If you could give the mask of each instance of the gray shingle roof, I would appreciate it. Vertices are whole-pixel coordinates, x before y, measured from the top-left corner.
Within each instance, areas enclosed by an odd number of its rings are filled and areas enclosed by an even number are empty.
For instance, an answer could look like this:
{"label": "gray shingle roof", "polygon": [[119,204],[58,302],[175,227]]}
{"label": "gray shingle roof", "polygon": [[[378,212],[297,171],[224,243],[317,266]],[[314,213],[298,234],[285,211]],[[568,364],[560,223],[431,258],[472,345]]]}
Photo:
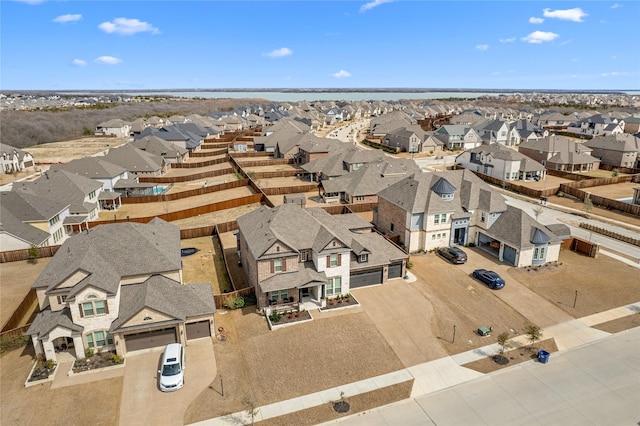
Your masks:
{"label": "gray shingle roof", "polygon": [[65,308],[61,311],[52,312],[50,308],[47,308],[36,315],[36,317],[29,328],[26,333],[28,335],[36,335],[41,339],[54,329],[59,326],[75,332],[81,333],[85,328],[74,323],[71,318],[70,308]]}
{"label": "gray shingle roof", "polygon": [[121,331],[124,324],[141,311],[146,308],[156,311],[181,322],[191,317],[215,313],[215,304],[212,290],[210,284],[183,285],[166,277],[159,275],[154,275],[142,283],[123,285],[121,289],[119,316],[111,325],[111,332]]}
{"label": "gray shingle roof", "polygon": [[84,271],[89,274],[82,282],[74,287],[74,293],[89,285],[103,290],[111,294],[116,294],[121,277],[168,272],[181,269],[179,228],[157,218],[146,224],[141,224],[132,222],[101,225],[67,239],[31,287],[53,289],[76,271]]}
{"label": "gray shingle roof", "polygon": [[69,203],[65,203],[51,200],[38,195],[24,192],[4,191],[0,193],[0,203],[14,215],[15,217],[24,222],[28,222],[47,221],[59,214],[69,207]]}
{"label": "gray shingle roof", "polygon": [[106,161],[102,158],[94,157],[85,157],[83,158],[73,160],[65,164],[55,165],[51,166],[50,170],[64,170],[92,179],[107,179],[114,178],[121,175],[126,172],[126,169],[118,165]]}
{"label": "gray shingle roof", "polygon": [[161,157],[138,149],[131,145],[125,145],[121,147],[110,149],[108,153],[104,156],[104,160],[118,165],[133,173],[142,172],[156,172],[161,169],[164,161]]}
{"label": "gray shingle roof", "polygon": [[[559,238],[545,226],[534,219],[523,211],[513,206],[508,206],[506,211],[501,214],[495,221],[488,230],[490,235],[500,241],[504,242],[513,247],[519,249],[531,248],[534,244],[534,237],[537,244],[541,244],[546,242],[555,243],[561,242]],[[536,230],[539,231],[536,236]]]}
{"label": "gray shingle roof", "polygon": [[30,245],[40,245],[49,239],[50,234],[34,226],[24,223],[9,211],[4,204],[5,203],[0,202],[0,233],[5,233],[21,240]]}

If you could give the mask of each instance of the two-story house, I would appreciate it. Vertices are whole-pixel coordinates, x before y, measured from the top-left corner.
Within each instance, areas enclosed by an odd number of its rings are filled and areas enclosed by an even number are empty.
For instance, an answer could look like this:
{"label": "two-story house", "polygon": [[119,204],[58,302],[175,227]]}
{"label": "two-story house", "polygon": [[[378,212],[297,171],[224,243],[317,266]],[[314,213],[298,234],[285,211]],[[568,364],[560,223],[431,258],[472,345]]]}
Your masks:
{"label": "two-story house", "polygon": [[625,124],[623,120],[619,120],[610,116],[599,114],[594,115],[569,124],[567,128],[567,132],[572,133],[578,136],[588,136],[590,137],[600,135],[605,136],[624,132],[624,128]]}
{"label": "two-story house", "polygon": [[561,238],[549,229],[515,207],[507,206],[503,197],[469,170],[461,170],[433,173],[420,173],[406,178],[378,193],[379,205],[374,211],[373,222],[377,229],[392,238],[396,238],[411,252],[428,251],[444,246],[474,244],[502,261],[518,267],[542,264],[558,260]]}
{"label": "two-story house", "polygon": [[404,274],[407,254],[372,230],[372,225],[355,214],[331,215],[321,208],[303,209],[294,204],[284,204],[274,208],[262,207],[238,218],[237,242],[241,260],[249,285],[255,288],[259,308],[278,303],[308,303],[316,307],[322,306],[326,299],[349,293],[352,288],[383,283],[393,278],[401,278]]}
{"label": "two-story house", "polygon": [[9,145],[0,143],[0,168],[3,173],[12,173],[24,170],[34,166],[34,161],[31,154],[18,148],[13,147]]}
{"label": "two-story house", "polygon": [[445,144],[445,148],[451,150],[470,149],[478,146],[482,144],[482,139],[478,132],[472,128],[460,125],[443,125],[432,133]]}
{"label": "two-story house", "polygon": [[40,311],[26,333],[31,337],[36,353],[43,354],[47,360],[57,360],[56,352],[67,351],[79,359],[85,358],[85,350],[98,350],[112,351],[123,357],[127,352],[161,346],[176,342],[187,344],[190,339],[210,336],[213,328],[215,307],[210,284],[182,285],[182,278],[179,228],[159,219],[155,219],[147,224],[127,223],[101,225],[72,237],[65,242],[32,285],[36,291]]}
{"label": "two-story house", "polygon": [[563,136],[553,135],[540,139],[522,143],[518,146],[518,151],[540,163],[548,169],[570,172],[579,172],[595,170],[599,168],[600,160],[591,155],[592,149],[584,144]]}
{"label": "two-story house", "polygon": [[131,127],[130,123],[120,119],[113,119],[105,122],[99,123],[96,127],[95,135],[100,136],[105,136],[128,137],[131,132]]}
{"label": "two-story house", "polygon": [[541,164],[519,152],[514,149],[506,147],[500,144],[492,144],[490,145],[485,145],[465,151],[456,157],[456,164],[468,169],[506,181],[519,180],[540,180],[545,178],[546,174],[546,168]]}
{"label": "two-story house", "polygon": [[592,155],[600,160],[602,164],[610,165],[615,167],[640,168],[640,138],[634,136],[630,134],[625,133],[623,134],[616,134],[594,138],[586,142],[584,145],[592,149]]}

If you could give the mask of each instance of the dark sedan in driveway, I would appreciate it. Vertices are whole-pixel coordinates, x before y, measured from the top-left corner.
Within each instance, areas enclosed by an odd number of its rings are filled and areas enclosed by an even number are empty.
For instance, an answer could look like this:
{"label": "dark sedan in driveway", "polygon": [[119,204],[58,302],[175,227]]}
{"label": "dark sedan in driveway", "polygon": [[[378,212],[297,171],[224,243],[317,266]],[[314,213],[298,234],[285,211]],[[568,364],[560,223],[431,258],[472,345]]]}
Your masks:
{"label": "dark sedan in driveway", "polygon": [[462,250],[456,247],[440,247],[438,250],[439,255],[445,258],[451,262],[455,264],[462,264],[467,261],[467,257],[466,253]]}
{"label": "dark sedan in driveway", "polygon": [[502,289],[505,285],[504,279],[499,276],[496,272],[483,269],[476,269],[473,273],[473,277],[481,281],[486,284],[489,288],[494,289]]}

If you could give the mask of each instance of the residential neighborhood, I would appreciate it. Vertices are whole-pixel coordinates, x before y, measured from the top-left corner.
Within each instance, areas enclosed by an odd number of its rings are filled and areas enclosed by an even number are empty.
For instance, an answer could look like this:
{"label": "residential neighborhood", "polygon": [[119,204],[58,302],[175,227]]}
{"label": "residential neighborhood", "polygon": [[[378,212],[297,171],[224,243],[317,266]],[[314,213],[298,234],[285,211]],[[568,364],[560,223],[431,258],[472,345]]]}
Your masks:
{"label": "residential neighborhood", "polygon": [[[338,401],[342,389],[348,389],[353,414],[447,388],[428,384],[434,363],[449,361],[451,385],[463,384],[504,367],[495,360],[497,334],[505,332],[513,348],[507,367],[538,360],[526,336],[531,324],[545,328],[542,344],[556,358],[580,345],[635,328],[640,254],[640,137],[624,128],[636,116],[613,109],[587,116],[474,105],[469,102],[304,101],[249,104],[230,111],[145,117],[130,121],[115,117],[97,125],[91,138],[95,147],[84,156],[61,161],[54,144],[18,149],[2,144],[4,177],[0,199],[3,335],[24,341],[22,348],[4,354],[19,364],[11,389],[28,399],[38,384],[51,395],[108,383],[119,403],[111,422],[128,425],[149,420],[173,424],[246,422],[246,395],[252,393],[260,418],[284,424],[298,424],[288,416],[309,415],[311,408]],[[166,396],[157,383],[159,358],[168,344],[180,344],[186,354],[183,388]],[[461,250],[465,261],[449,263],[439,249]],[[485,282],[481,271],[493,273],[503,282],[501,288]],[[312,424],[339,419],[331,412],[314,418]],[[560,330],[576,322],[581,324],[569,333]],[[169,413],[166,400],[181,406]],[[599,285],[604,279],[612,281],[611,289]],[[338,392],[327,401],[321,392]]]}

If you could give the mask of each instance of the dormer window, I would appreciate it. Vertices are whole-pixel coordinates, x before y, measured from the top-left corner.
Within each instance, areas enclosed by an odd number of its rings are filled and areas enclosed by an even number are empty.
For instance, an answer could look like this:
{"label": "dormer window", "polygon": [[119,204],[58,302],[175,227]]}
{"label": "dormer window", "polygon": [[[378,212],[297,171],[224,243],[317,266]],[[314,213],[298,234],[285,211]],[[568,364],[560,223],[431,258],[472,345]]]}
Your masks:
{"label": "dormer window", "polygon": [[57,298],[58,304],[65,304],[67,299],[67,295],[58,295]]}
{"label": "dormer window", "polygon": [[359,262],[364,263],[368,261],[368,254],[361,254],[359,257]]}

